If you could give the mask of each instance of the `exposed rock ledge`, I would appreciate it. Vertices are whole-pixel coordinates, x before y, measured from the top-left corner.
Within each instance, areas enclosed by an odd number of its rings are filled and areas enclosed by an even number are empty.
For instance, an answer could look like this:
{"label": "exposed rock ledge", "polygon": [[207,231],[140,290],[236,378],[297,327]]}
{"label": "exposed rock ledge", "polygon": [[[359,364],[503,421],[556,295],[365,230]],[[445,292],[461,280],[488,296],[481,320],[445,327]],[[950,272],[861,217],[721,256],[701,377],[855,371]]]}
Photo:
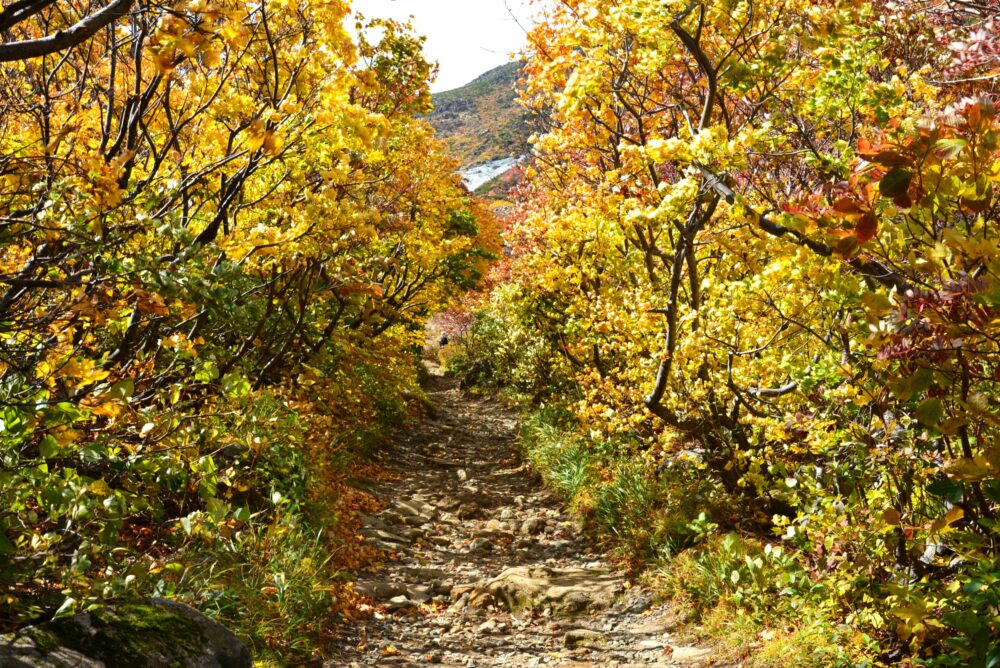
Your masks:
{"label": "exposed rock ledge", "polygon": [[226,627],[183,604],[163,599],[153,599],[145,603],[112,606],[27,628],[15,635],[0,636],[0,667],[5,668],[252,668],[252,660],[248,648]]}

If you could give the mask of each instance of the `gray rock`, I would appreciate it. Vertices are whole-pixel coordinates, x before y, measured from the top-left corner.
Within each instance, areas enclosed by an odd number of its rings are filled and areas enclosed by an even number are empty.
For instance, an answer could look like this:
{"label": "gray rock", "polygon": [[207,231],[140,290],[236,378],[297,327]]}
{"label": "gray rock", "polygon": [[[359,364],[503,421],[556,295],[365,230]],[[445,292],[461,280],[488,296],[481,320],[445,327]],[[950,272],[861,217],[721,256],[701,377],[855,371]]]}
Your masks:
{"label": "gray rock", "polygon": [[407,594],[407,587],[401,584],[379,581],[374,582],[356,582],[354,586],[355,591],[367,597],[373,601],[378,602],[386,601],[398,596]]}
{"label": "gray rock", "polygon": [[427,603],[431,598],[431,590],[430,586],[419,585],[408,588],[406,595],[409,599],[417,603]]}
{"label": "gray rock", "polygon": [[669,658],[671,662],[682,664],[694,664],[701,663],[709,659],[712,654],[712,650],[694,647],[673,647]]}
{"label": "gray rock", "polygon": [[593,649],[604,649],[608,643],[608,638],[602,633],[588,629],[573,629],[566,633],[564,640],[567,648],[574,648],[583,647]]}
{"label": "gray rock", "polygon": [[398,501],[392,509],[405,517],[416,518],[421,523],[432,521],[438,517],[438,510],[433,506],[424,502],[414,500],[409,501]]}
{"label": "gray rock", "polygon": [[478,585],[470,600],[472,606],[479,607],[493,601],[498,601],[510,609],[549,609],[558,614],[573,614],[610,607],[624,591],[624,581],[622,577],[604,570],[592,569],[557,569],[542,567],[517,567],[507,569],[495,578]]}
{"label": "gray rock", "polygon": [[386,603],[386,608],[392,611],[396,611],[415,607],[417,604],[404,595],[400,595],[392,598]]}
{"label": "gray rock", "polygon": [[628,633],[634,635],[661,635],[668,632],[669,628],[665,624],[657,622],[644,622],[631,627],[627,631]]}
{"label": "gray rock", "polygon": [[47,622],[24,630],[15,636],[0,636],[0,666],[7,668],[252,668],[250,650],[226,627],[183,604],[165,599],[153,599],[144,603],[109,606],[71,617]]}
{"label": "gray rock", "polygon": [[375,539],[382,543],[394,544],[397,546],[407,545],[410,541],[408,539],[393,533],[376,529],[366,529],[361,532],[367,536]]}
{"label": "gray rock", "polygon": [[469,546],[469,552],[476,552],[492,550],[492,546],[489,540],[483,537],[479,537],[472,541],[472,542]]}

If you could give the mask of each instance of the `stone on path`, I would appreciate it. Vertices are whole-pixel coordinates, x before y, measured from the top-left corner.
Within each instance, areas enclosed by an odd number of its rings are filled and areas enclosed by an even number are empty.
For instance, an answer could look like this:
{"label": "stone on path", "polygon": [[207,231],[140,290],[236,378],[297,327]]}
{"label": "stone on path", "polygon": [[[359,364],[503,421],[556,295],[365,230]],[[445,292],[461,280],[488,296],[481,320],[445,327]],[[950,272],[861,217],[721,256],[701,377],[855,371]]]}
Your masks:
{"label": "stone on path", "polygon": [[625,591],[624,578],[605,570],[573,568],[559,569],[543,567],[513,567],[504,571],[498,576],[478,586],[470,601],[472,607],[480,607],[494,602],[499,603],[511,610],[529,609],[538,610],[548,608],[557,614],[575,614],[609,607]]}
{"label": "stone on path", "polygon": [[608,639],[606,635],[602,633],[588,629],[573,629],[566,633],[564,640],[566,647],[571,648],[583,647],[594,649],[604,649],[608,644]]}
{"label": "stone on path", "polygon": [[712,651],[708,649],[693,647],[672,647],[672,651],[669,656],[671,663],[678,664],[686,664],[688,665],[703,662],[711,657]]}
{"label": "stone on path", "polygon": [[436,406],[430,416],[403,434],[384,457],[387,480],[366,486],[386,509],[366,518],[361,532],[372,546],[387,547],[388,560],[373,572],[358,574],[355,589],[376,603],[372,616],[344,630],[337,654],[323,668],[441,665],[450,668],[679,668],[690,668],[714,660],[710,651],[691,647],[672,647],[670,610],[654,604],[653,594],[641,586],[626,587],[623,574],[609,567],[605,554],[580,530],[579,520],[562,508],[558,500],[520,458],[516,445],[516,422],[499,402],[477,399],[459,391],[450,379],[432,376],[427,392]]}

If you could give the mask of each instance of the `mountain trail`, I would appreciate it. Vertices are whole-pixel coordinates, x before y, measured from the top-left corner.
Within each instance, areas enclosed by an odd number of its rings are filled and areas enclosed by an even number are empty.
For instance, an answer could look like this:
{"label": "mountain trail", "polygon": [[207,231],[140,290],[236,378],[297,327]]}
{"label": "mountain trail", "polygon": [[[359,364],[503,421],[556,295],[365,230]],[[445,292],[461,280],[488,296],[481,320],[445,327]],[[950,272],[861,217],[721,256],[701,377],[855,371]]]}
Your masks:
{"label": "mountain trail", "polygon": [[373,601],[375,615],[352,629],[327,667],[439,665],[456,668],[559,666],[564,667],[688,666],[717,665],[710,650],[676,642],[671,610],[654,604],[651,592],[631,583],[580,530],[579,526],[520,458],[516,445],[517,419],[497,402],[474,398],[461,391],[455,379],[434,375],[426,388],[434,406],[430,416],[400,438],[383,456],[390,480],[356,482],[385,503],[386,510],[364,519],[364,534],[372,544],[396,556],[375,572],[359,574],[355,587]]}

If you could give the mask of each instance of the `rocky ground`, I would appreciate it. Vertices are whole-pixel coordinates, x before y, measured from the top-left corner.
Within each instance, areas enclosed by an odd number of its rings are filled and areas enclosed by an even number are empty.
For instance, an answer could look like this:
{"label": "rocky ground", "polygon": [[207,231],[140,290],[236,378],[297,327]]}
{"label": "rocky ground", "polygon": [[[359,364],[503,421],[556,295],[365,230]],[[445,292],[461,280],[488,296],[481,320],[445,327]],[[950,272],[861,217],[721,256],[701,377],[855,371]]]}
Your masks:
{"label": "rocky ground", "polygon": [[373,601],[374,615],[345,639],[338,656],[326,666],[419,666],[431,664],[467,668],[493,666],[529,667],[534,666],[595,667],[715,665],[710,650],[685,645],[673,637],[670,610],[653,604],[651,593],[631,583],[602,554],[517,455],[515,417],[495,402],[474,399],[461,391],[453,380],[435,377],[428,388],[434,407],[432,414],[384,456],[391,481],[356,481],[387,504],[386,510],[365,520],[367,540],[395,556],[376,572],[359,574],[356,587]]}

